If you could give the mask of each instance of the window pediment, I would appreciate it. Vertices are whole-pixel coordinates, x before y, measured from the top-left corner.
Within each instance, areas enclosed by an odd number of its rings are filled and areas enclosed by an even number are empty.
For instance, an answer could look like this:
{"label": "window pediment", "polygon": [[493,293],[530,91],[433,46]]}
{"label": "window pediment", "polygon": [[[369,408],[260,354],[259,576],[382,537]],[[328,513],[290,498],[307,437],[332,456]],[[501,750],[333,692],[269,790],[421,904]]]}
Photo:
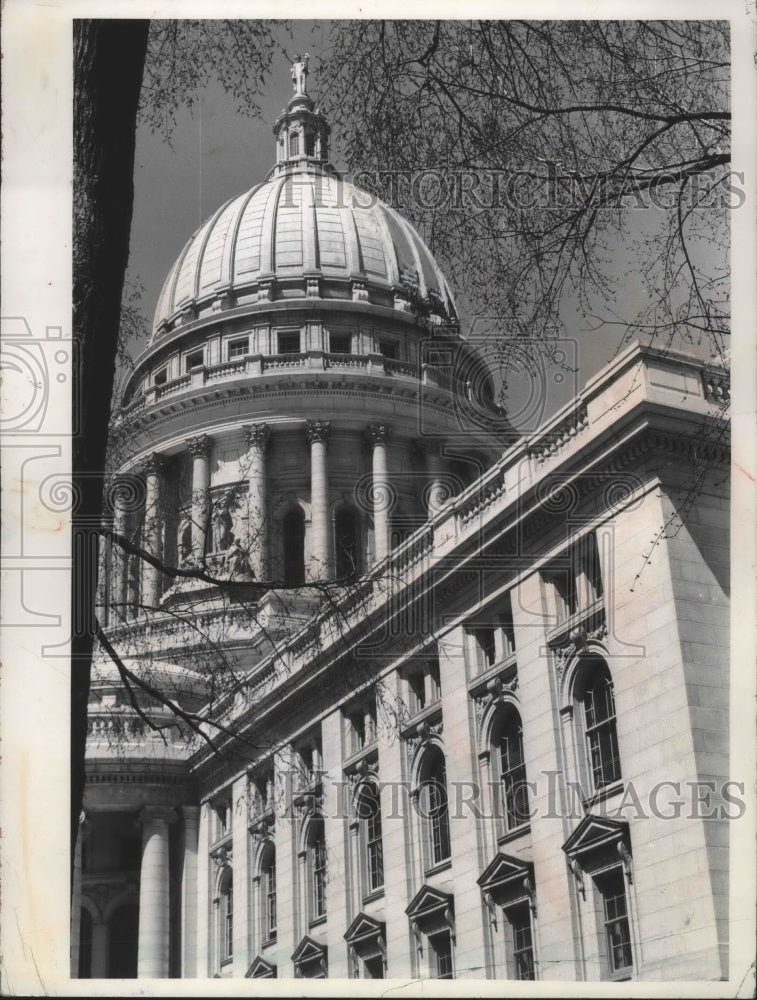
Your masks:
{"label": "window pediment", "polygon": [[325,961],[327,956],[327,947],[323,945],[306,935],[300,942],[291,957],[292,962],[297,966],[319,960]]}
{"label": "window pediment", "polygon": [[371,942],[378,937],[385,938],[385,923],[377,920],[362,912],[352,921],[343,938],[351,945],[356,946],[369,941]]}
{"label": "window pediment", "polygon": [[277,978],[277,966],[267,961],[260,956],[257,956],[250,966],[244,978]]}
{"label": "window pediment", "polygon": [[629,837],[629,828],[626,822],[599,817],[587,814],[563,845],[562,849],[571,860],[579,859],[585,855],[622,842],[627,842]]}
{"label": "window pediment", "polygon": [[533,864],[514,856],[498,853],[495,857],[487,866],[477,881],[483,891],[493,893],[505,891],[518,887],[522,887],[524,880],[528,878],[533,880]]}
{"label": "window pediment", "polygon": [[452,914],[454,910],[454,899],[452,895],[424,884],[405,911],[411,920],[420,920],[436,916],[441,916],[448,912]]}

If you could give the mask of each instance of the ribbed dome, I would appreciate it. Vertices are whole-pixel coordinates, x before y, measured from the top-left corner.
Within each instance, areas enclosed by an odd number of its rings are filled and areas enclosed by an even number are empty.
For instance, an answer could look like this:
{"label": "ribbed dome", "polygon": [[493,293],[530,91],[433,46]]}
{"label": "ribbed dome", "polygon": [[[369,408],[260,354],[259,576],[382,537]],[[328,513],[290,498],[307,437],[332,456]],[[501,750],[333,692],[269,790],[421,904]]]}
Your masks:
{"label": "ribbed dome", "polygon": [[[414,228],[397,212],[373,196],[336,176],[328,167],[322,167],[303,157],[301,161],[283,165],[269,179],[223,205],[189,240],[166,278],[156,309],[153,337],[200,313],[218,298],[230,305],[270,298],[359,298],[385,305],[394,303],[394,293],[426,301],[432,313],[451,318],[457,317],[450,290],[432,255]],[[261,280],[267,288],[261,296]]]}

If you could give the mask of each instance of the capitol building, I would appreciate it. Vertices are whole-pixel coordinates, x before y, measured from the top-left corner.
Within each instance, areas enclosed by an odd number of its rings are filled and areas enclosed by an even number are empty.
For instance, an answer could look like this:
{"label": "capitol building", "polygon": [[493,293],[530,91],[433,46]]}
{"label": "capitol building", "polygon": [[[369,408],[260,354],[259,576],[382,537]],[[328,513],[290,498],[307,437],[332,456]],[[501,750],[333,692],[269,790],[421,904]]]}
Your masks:
{"label": "capitol building", "polygon": [[185,245],[162,286],[151,335],[134,367],[112,430],[113,476],[107,513],[116,541],[100,559],[104,638],[128,672],[126,684],[104,650],[91,688],[85,793],[74,880],[71,975],[86,978],[312,978],[591,981],[719,980],[729,977],[728,824],[742,806],[729,775],[728,496],[727,371],[692,356],[633,343],[583,385],[580,393],[534,431],[519,435],[497,403],[495,373],[460,321],[451,289],[423,239],[399,212],[342,179],[329,163],[330,125],[306,91],[307,62],[294,64],[294,95],[275,123],[275,163],[265,180],[218,208]]}

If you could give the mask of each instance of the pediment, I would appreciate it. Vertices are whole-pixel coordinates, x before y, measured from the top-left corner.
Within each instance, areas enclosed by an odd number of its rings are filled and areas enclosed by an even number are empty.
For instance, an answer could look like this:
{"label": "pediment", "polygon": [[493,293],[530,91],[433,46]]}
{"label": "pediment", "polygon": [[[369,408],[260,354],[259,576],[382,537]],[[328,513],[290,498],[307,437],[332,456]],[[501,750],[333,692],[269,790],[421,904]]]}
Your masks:
{"label": "pediment", "polygon": [[628,823],[589,814],[582,819],[578,826],[563,844],[562,849],[571,858],[576,858],[588,853],[628,839]]}
{"label": "pediment", "polygon": [[416,918],[425,916],[434,912],[446,909],[452,910],[454,903],[452,895],[427,885],[423,885],[404,912],[411,918]]}
{"label": "pediment", "polygon": [[344,935],[344,939],[349,943],[353,944],[358,943],[363,940],[385,935],[385,923],[377,920],[361,912],[357,916],[350,925]]}
{"label": "pediment", "polygon": [[326,958],[327,948],[307,935],[300,942],[291,957],[291,959],[295,965],[302,964],[312,961]]}
{"label": "pediment", "polygon": [[483,890],[488,891],[504,888],[516,883],[522,883],[525,878],[532,877],[533,873],[533,864],[515,856],[498,853],[485,869],[476,881]]}
{"label": "pediment", "polygon": [[277,966],[267,961],[260,956],[257,956],[250,966],[244,978],[277,978]]}

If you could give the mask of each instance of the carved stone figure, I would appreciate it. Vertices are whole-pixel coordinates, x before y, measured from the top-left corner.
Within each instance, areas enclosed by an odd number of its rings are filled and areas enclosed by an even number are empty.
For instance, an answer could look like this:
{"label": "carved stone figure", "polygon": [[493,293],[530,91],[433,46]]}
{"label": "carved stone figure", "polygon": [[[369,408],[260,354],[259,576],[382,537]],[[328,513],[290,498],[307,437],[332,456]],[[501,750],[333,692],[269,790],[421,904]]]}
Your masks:
{"label": "carved stone figure", "polygon": [[225,504],[218,507],[214,513],[213,518],[213,551],[217,552],[221,552],[225,550],[229,547],[231,540],[233,523],[231,513]]}
{"label": "carved stone figure", "polygon": [[239,576],[250,577],[253,575],[251,572],[246,554],[239,544],[238,540],[232,535],[231,542],[226,551],[224,556],[223,569],[229,579]]}
{"label": "carved stone figure", "polygon": [[306,86],[306,80],[309,72],[308,68],[309,56],[307,52],[304,57],[299,54],[295,56],[295,61],[292,67],[292,73],[293,87],[296,95],[304,95],[307,93]]}

